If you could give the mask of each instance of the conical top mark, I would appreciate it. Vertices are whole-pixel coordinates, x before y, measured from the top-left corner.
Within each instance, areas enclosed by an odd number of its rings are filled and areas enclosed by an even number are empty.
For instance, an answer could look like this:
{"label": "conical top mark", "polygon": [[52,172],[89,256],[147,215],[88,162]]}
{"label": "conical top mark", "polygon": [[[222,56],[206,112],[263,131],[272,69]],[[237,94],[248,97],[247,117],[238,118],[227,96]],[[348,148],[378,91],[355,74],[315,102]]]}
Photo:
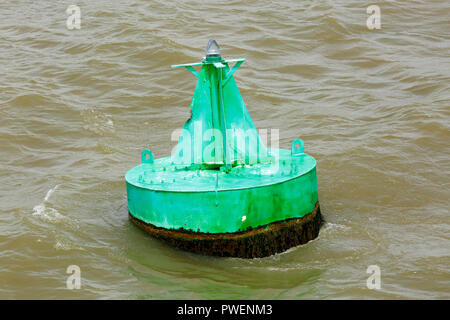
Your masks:
{"label": "conical top mark", "polygon": [[218,44],[214,39],[210,39],[206,47],[206,56],[220,56],[220,48]]}

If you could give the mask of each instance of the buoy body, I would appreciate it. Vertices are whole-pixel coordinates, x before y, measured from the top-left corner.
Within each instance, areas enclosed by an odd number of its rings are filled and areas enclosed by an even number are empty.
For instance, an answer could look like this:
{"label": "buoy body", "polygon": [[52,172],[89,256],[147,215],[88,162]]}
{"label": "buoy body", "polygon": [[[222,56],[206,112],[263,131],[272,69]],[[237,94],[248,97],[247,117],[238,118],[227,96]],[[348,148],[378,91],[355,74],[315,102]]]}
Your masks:
{"label": "buoy body", "polygon": [[[129,215],[131,220],[154,236],[182,249],[210,255],[248,258],[268,256],[306,242],[317,237],[322,220],[319,206],[315,159],[304,153],[303,142],[299,139],[294,140],[290,150],[266,147],[255,128],[232,76],[244,59],[224,60],[218,54],[218,45],[213,55],[206,57],[201,63],[177,66],[185,67],[198,77],[197,86],[191,104],[192,116],[184,125],[175,153],[168,157],[155,159],[150,150],[143,150],[141,156],[142,163],[127,172],[126,177]],[[195,64],[202,67],[200,73],[194,69]],[[228,67],[230,63],[235,63],[233,68]]]}

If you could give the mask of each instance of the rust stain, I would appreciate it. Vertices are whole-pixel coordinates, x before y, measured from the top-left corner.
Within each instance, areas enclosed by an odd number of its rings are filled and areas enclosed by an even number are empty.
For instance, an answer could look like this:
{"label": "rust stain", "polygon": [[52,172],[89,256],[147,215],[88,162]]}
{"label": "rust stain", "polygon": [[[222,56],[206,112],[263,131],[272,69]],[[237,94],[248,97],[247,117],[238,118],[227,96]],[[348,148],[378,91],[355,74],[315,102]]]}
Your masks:
{"label": "rust stain", "polygon": [[320,210],[319,202],[316,202],[315,206],[312,212],[300,218],[296,218],[279,221],[246,231],[231,233],[208,233],[194,232],[182,229],[177,230],[161,228],[144,222],[135,218],[129,214],[131,220],[140,227],[148,232],[154,237],[164,241],[178,248],[188,251],[209,255],[225,257],[254,258],[264,257],[282,252],[292,247],[304,244],[318,236],[323,220]]}

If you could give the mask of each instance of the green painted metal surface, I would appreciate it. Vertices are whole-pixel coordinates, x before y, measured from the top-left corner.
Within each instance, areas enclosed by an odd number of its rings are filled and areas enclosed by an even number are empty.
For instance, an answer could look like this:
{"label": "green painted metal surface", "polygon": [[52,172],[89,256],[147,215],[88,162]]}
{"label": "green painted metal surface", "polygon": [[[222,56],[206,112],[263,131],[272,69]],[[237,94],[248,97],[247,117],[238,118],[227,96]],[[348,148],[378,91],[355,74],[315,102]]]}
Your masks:
{"label": "green painted metal surface", "polygon": [[[267,151],[253,123],[234,80],[233,75],[245,59],[226,60],[215,54],[204,58],[201,64],[197,63],[171,66],[175,67],[184,67],[191,71],[198,79],[197,84],[191,104],[191,118],[185,123],[175,152],[172,156],[173,162],[177,164],[201,164],[203,168],[224,166],[229,169],[232,165],[268,162]],[[197,65],[202,65],[201,71],[197,72],[193,67]],[[231,69],[229,63],[235,63]]]}
{"label": "green painted metal surface", "polygon": [[[174,153],[169,157],[155,159],[150,150],[143,150],[141,156],[142,164],[135,167],[126,173],[128,205],[130,214],[140,220],[158,227],[169,229],[183,229],[196,232],[211,233],[239,232],[285,219],[301,217],[311,212],[318,200],[316,170],[316,162],[314,158],[304,153],[303,140],[297,139],[292,142],[291,150],[267,148],[262,141],[250,117],[233,77],[234,73],[245,59],[224,60],[220,56],[217,44],[210,41],[208,46],[213,54],[208,54],[201,63],[178,65],[172,67],[185,67],[199,79],[191,103],[192,117],[185,123]],[[200,72],[196,71],[195,66],[201,66]],[[231,62],[236,64],[230,68]]]}

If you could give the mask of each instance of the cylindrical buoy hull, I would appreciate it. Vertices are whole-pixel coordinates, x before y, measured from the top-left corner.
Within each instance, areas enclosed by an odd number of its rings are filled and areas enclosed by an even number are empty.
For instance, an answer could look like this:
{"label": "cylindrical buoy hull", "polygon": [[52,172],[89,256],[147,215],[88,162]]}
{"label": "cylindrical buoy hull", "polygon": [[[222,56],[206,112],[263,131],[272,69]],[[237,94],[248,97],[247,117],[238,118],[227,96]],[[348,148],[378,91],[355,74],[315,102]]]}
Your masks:
{"label": "cylindrical buoy hull", "polygon": [[132,169],[126,174],[127,186],[128,210],[131,220],[154,236],[182,249],[209,255],[248,258],[268,256],[307,242],[317,237],[322,220],[319,205],[315,161],[311,156],[304,154],[294,156],[287,150],[279,149],[280,159],[277,167],[272,164],[236,167],[229,172],[206,170],[197,171],[181,170],[168,163],[168,159],[157,159],[154,164],[143,164]]}

